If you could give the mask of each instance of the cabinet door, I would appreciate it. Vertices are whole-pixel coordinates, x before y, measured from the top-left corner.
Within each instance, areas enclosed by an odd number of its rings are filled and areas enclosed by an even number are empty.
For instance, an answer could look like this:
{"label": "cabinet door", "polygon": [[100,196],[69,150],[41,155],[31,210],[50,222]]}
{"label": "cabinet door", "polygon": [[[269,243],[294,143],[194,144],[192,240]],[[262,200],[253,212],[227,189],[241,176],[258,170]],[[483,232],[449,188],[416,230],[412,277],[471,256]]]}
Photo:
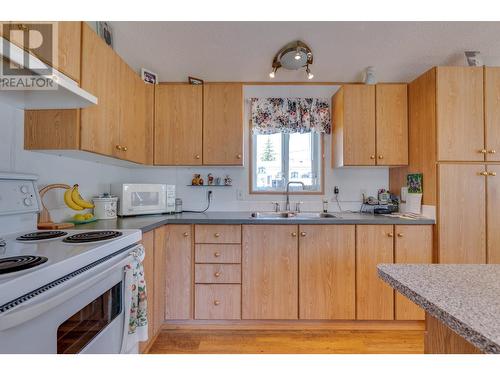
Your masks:
{"label": "cabinet door", "polygon": [[345,85],[342,87],[343,103],[343,131],[343,165],[347,166],[368,165],[375,165],[375,86],[371,85]]}
{"label": "cabinet door", "polygon": [[355,225],[301,225],[299,229],[300,234],[299,247],[299,302],[300,310],[299,315],[300,319],[355,319]]}
{"label": "cabinet door", "polygon": [[202,123],[203,89],[201,85],[178,84],[162,84],[155,87],[155,132],[154,141],[155,147],[154,164],[159,165],[202,165]]}
{"label": "cabinet door", "polygon": [[165,295],[165,319],[193,319],[193,311],[192,307],[193,303],[193,238],[191,225],[168,225],[166,233],[165,276],[166,280]]}
{"label": "cabinet door", "polygon": [[118,97],[119,95],[119,144],[121,149],[116,152],[118,158],[142,164],[152,163],[152,138],[154,89],[152,85],[144,83],[137,73],[132,70],[125,61],[120,59],[119,64],[120,75]]}
{"label": "cabinet door", "polygon": [[356,294],[357,320],[390,320],[394,319],[394,296],[392,288],[378,277],[377,268],[377,264],[384,263],[393,263],[393,225],[358,225],[356,228],[356,266]]}
{"label": "cabinet door", "polygon": [[487,213],[487,242],[488,246],[487,257],[487,263],[494,264],[500,264],[500,209],[500,165],[488,165],[489,176],[487,178],[487,204],[488,208]]}
{"label": "cabinet door", "polygon": [[65,21],[61,22],[58,22],[58,62],[55,68],[77,82],[80,82],[81,47],[81,40],[82,22],[78,21]]}
{"label": "cabinet door", "polygon": [[437,113],[438,161],[484,161],[484,132],[483,109],[483,67],[438,67],[437,72],[437,93],[436,97]]}
{"label": "cabinet door", "polygon": [[486,263],[486,177],[480,174],[486,170],[485,165],[449,164],[439,164],[439,215],[438,219],[439,235],[439,251],[438,255],[439,263]]}
{"label": "cabinet door", "polygon": [[166,263],[165,259],[166,251],[166,236],[167,228],[165,225],[154,230],[154,302],[153,306],[154,310],[154,318],[153,322],[154,326],[153,330],[155,335],[160,331],[165,319],[165,302],[166,298],[165,293],[165,269]]}
{"label": "cabinet door", "polygon": [[82,29],[82,52],[81,87],[98,97],[98,104],[81,110],[81,150],[93,152],[109,156],[121,157],[116,147],[119,145],[119,107],[120,95],[118,95],[121,59],[87,24],[83,22]]}
{"label": "cabinet door", "polygon": [[145,249],[145,257],[143,262],[144,272],[144,276],[146,284],[147,302],[148,336],[148,341],[140,342],[139,351],[144,352],[148,347],[155,335],[154,326],[154,322],[155,318],[154,314],[155,308],[155,285],[154,281],[155,277],[154,272],[154,231],[143,233],[142,243]]}
{"label": "cabinet door", "polygon": [[[428,264],[432,263],[432,235],[433,227],[430,225],[395,225],[395,263],[405,263],[416,264],[423,263]],[[395,292],[395,320],[425,320],[425,312],[415,304],[407,298],[399,293]]]}
{"label": "cabinet door", "polygon": [[407,84],[376,84],[376,139],[377,165],[385,165],[389,166],[396,165],[408,165],[408,121],[407,98]]}
{"label": "cabinet door", "polygon": [[298,319],[298,247],[297,226],[285,225],[243,225],[242,267],[242,319]]}
{"label": "cabinet door", "polygon": [[242,84],[228,83],[230,84],[207,84],[203,85],[203,164],[210,165],[243,165],[243,156],[242,152],[243,136],[243,101]]}
{"label": "cabinet door", "polygon": [[485,87],[484,91],[485,95],[484,101],[485,115],[485,121],[486,143],[485,147],[487,151],[486,157],[488,161],[500,161],[500,67],[485,67],[485,74],[484,81]]}

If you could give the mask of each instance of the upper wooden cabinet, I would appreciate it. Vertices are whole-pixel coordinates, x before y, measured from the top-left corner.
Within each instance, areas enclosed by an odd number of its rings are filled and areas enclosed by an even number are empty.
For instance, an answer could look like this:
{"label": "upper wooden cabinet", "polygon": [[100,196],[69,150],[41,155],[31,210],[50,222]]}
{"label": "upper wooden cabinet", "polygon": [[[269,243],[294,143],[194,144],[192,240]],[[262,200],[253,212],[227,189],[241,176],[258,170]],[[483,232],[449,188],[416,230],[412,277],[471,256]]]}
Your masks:
{"label": "upper wooden cabinet", "polygon": [[[77,82],[80,82],[81,39],[82,22],[78,21],[61,21],[53,23],[57,26],[56,38],[57,36],[57,62],[53,63],[53,67]],[[0,22],[2,25],[0,35],[16,44],[22,46],[23,42],[11,37],[7,31],[7,25],[12,24],[16,25],[19,31],[29,32],[31,26],[35,26],[38,24],[43,24],[43,22]],[[48,59],[43,55],[51,52],[41,48],[41,54],[33,54],[46,63],[53,58]]]}
{"label": "upper wooden cabinet", "polygon": [[152,164],[152,139],[154,86],[145,84],[139,77],[85,22],[82,27],[82,54],[81,87],[98,97],[98,104],[81,110],[39,110],[25,111],[25,148],[33,150],[69,150],[78,149],[143,164]]}
{"label": "upper wooden cabinet", "polygon": [[500,161],[500,67],[484,67],[484,88],[485,100],[484,104],[485,116],[485,130],[486,138],[485,149],[487,150],[486,159],[488,161]]}
{"label": "upper wooden cabinet", "polygon": [[155,87],[154,156],[154,165],[201,165],[202,161],[203,89],[202,85],[178,84],[160,84]]}
{"label": "upper wooden cabinet", "polygon": [[224,83],[216,84],[203,84],[203,164],[210,165],[243,165],[243,101],[242,84],[236,83]]}
{"label": "upper wooden cabinet", "polygon": [[436,73],[436,89],[438,156],[438,161],[484,161],[487,152],[484,142],[483,91],[483,67],[438,67]]}
{"label": "upper wooden cabinet", "polygon": [[383,165],[387,166],[404,165],[408,164],[408,136],[407,113],[407,85],[400,84],[357,85],[349,84],[341,87],[332,99],[333,116],[332,159],[332,166],[336,167],[345,166],[362,166]]}
{"label": "upper wooden cabinet", "polygon": [[243,233],[242,238],[242,319],[298,319],[298,229],[296,225],[244,225],[242,229]]}
{"label": "upper wooden cabinet", "polygon": [[299,266],[300,270],[299,281],[299,319],[355,319],[355,225],[299,225]]}

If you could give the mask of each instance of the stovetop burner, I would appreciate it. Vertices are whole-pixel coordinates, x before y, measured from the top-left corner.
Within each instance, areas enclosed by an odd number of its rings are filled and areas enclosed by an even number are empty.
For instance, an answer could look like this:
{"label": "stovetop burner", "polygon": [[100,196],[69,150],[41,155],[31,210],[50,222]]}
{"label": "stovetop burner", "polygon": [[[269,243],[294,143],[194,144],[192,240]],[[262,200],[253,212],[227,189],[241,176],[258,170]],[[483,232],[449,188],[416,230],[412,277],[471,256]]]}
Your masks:
{"label": "stovetop burner", "polygon": [[44,240],[56,238],[64,236],[68,234],[67,232],[59,231],[41,231],[37,232],[34,232],[25,234],[20,236],[16,238],[16,240],[21,241],[31,241]]}
{"label": "stovetop burner", "polygon": [[68,243],[84,243],[101,241],[108,240],[121,236],[123,232],[115,231],[95,231],[93,232],[87,232],[75,234],[67,237],[63,239],[63,242]]}
{"label": "stovetop burner", "polygon": [[24,256],[19,256],[4,258],[0,258],[0,274],[4,274],[19,271],[37,266],[47,262],[48,258],[38,256],[26,255]]}

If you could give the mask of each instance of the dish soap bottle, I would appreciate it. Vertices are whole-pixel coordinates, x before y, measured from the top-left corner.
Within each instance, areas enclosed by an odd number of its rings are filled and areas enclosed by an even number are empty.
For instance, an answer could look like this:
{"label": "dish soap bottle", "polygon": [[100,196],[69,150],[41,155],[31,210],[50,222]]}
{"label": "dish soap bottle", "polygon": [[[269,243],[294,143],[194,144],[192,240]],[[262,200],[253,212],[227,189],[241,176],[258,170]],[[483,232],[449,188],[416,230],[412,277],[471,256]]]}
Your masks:
{"label": "dish soap bottle", "polygon": [[324,198],[322,202],[323,202],[323,213],[327,213],[328,211],[328,199],[326,198]]}

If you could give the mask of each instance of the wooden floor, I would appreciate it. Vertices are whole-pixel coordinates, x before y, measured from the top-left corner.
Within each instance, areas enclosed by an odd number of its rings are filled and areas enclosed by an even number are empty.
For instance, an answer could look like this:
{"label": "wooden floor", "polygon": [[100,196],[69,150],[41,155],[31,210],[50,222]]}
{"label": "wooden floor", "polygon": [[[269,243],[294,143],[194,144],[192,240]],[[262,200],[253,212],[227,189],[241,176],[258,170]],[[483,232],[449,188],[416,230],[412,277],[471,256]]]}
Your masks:
{"label": "wooden floor", "polygon": [[242,331],[220,330],[180,330],[165,330],[161,332],[149,352],[153,354],[179,354],[183,353],[196,354],[285,354],[348,354],[352,353],[367,354],[423,354],[423,331],[340,331],[336,330],[264,331],[246,330]]}

